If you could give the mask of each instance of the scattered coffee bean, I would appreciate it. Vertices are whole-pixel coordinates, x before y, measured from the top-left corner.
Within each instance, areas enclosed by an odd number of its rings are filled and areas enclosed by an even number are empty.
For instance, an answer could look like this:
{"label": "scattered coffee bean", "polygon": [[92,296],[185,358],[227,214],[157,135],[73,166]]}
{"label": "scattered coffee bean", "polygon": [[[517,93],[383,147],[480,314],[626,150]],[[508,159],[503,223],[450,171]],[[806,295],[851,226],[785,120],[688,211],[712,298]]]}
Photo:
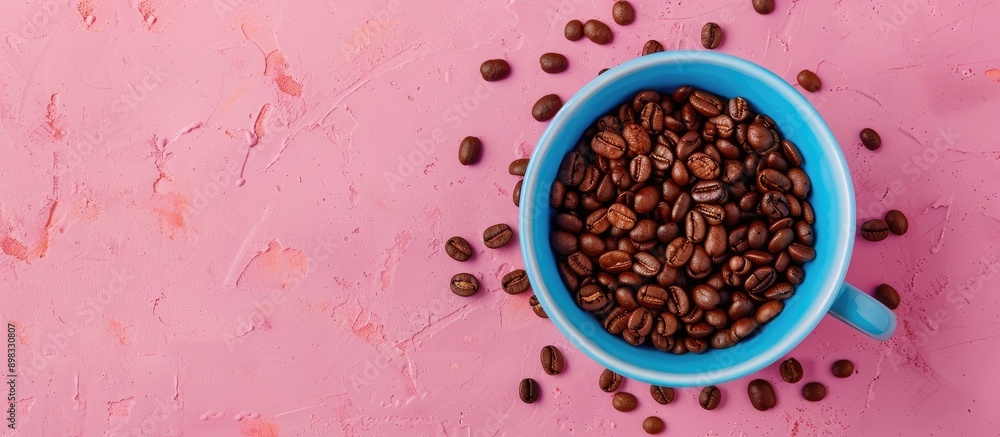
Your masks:
{"label": "scattered coffee bean", "polygon": [[584,34],[590,41],[600,45],[605,45],[611,43],[613,39],[613,35],[610,28],[604,23],[600,21],[591,19],[586,22],[583,29]]}
{"label": "scattered coffee bean", "polygon": [[665,428],[664,421],[660,418],[655,416],[651,416],[646,418],[643,422],[643,429],[646,433],[651,434],[658,434],[662,432]]}
{"label": "scattered coffee bean", "polygon": [[641,54],[643,56],[664,51],[664,48],[661,43],[655,40],[648,40],[644,45]]}
{"label": "scattered coffee bean", "polygon": [[779,371],[782,380],[789,383],[796,383],[800,381],[804,375],[801,364],[794,358],[788,358],[780,364]]}
{"label": "scattered coffee bean", "polygon": [[675,390],[670,387],[665,387],[653,385],[650,388],[650,393],[653,399],[659,404],[664,405],[671,403],[675,398]]}
{"label": "scattered coffee bean", "polygon": [[759,14],[764,15],[768,14],[772,12],[774,8],[774,0],[752,0],[752,4],[755,11]]}
{"label": "scattered coffee bean", "polygon": [[613,407],[617,410],[623,412],[629,412],[633,410],[637,407],[637,400],[635,396],[626,392],[619,392],[614,394],[612,401]]}
{"label": "scattered coffee bean", "polygon": [[519,207],[519,205],[521,194],[522,187],[523,183],[523,179],[517,182],[512,192],[513,201],[515,205]]}
{"label": "scattered coffee bean", "polygon": [[821,89],[821,82],[819,77],[813,72],[809,70],[802,70],[797,76],[797,82],[806,90],[810,92],[815,92]]}
{"label": "scattered coffee bean", "polygon": [[477,278],[471,274],[465,273],[460,273],[453,276],[450,283],[450,290],[457,295],[464,297],[468,297],[473,295],[478,291],[479,285]]}
{"label": "scattered coffee bean", "polygon": [[534,294],[529,299],[529,304],[536,315],[541,318],[548,318],[548,317],[540,303],[538,299]]}
{"label": "scattered coffee bean", "polygon": [[604,68],[600,70],[599,69],[598,76],[603,74],[609,70],[611,68]]}
{"label": "scattered coffee bean", "polygon": [[816,382],[811,382],[804,385],[802,389],[802,395],[805,400],[812,402],[817,402],[825,398],[827,391],[826,387],[822,383]]}
{"label": "scattered coffee bean", "polygon": [[886,221],[881,219],[870,219],[863,223],[861,227],[861,235],[866,240],[875,242],[883,240],[889,235],[889,227]]}
{"label": "scattered coffee bean", "polygon": [[584,34],[584,25],[581,21],[577,20],[571,20],[565,25],[564,35],[568,40],[573,41],[577,41],[583,38]]}
{"label": "scattered coffee bean", "polygon": [[854,365],[851,361],[842,359],[835,362],[832,367],[832,371],[833,375],[839,378],[846,378],[850,376],[854,373]]}
{"label": "scattered coffee bean", "polygon": [[722,30],[720,26],[712,21],[704,25],[701,32],[701,41],[704,48],[709,49],[714,49],[718,47],[722,40]]}
{"label": "scattered coffee bean", "polygon": [[874,130],[870,128],[864,128],[860,133],[860,138],[864,146],[868,149],[873,151],[879,149],[881,146],[881,139],[879,134]]}
{"label": "scattered coffee bean", "polygon": [[519,398],[525,403],[531,404],[538,400],[540,393],[539,387],[536,381],[530,378],[525,378],[520,382],[519,389]]}
{"label": "scattered coffee bean", "polygon": [[748,396],[753,407],[759,411],[766,411],[774,407],[777,403],[775,392],[771,384],[765,380],[761,379],[755,379],[748,384]]}
{"label": "scattered coffee bean", "polygon": [[473,253],[471,246],[464,238],[455,236],[449,239],[446,243],[446,253],[452,258],[458,261],[463,262],[468,260],[472,257]]}
{"label": "scattered coffee bean", "polygon": [[510,163],[509,168],[509,172],[511,175],[522,176],[524,175],[528,165],[530,159],[524,158],[516,159]]}
{"label": "scattered coffee bean", "polygon": [[568,60],[564,55],[556,53],[545,53],[540,58],[540,65],[542,70],[547,73],[553,74],[560,73],[566,70],[568,66]]}
{"label": "scattered coffee bean", "polygon": [[502,278],[502,288],[509,294],[516,295],[524,292],[531,287],[525,270],[521,269],[517,269],[510,272]]}
{"label": "scattered coffee bean", "polygon": [[480,71],[484,80],[491,82],[501,80],[509,76],[511,70],[508,62],[502,59],[491,59],[493,60],[488,60],[482,63]]}
{"label": "scattered coffee bean", "polygon": [[600,376],[599,381],[599,385],[602,391],[607,392],[613,392],[617,390],[623,380],[622,376],[614,372],[609,369],[605,369]]}
{"label": "scattered coffee bean", "polygon": [[896,235],[904,235],[908,229],[908,221],[905,215],[901,211],[895,210],[891,210],[886,213],[885,218],[889,231]]}
{"label": "scattered coffee bean", "polygon": [[507,245],[511,240],[513,236],[513,230],[506,224],[498,224],[491,226],[484,231],[483,236],[484,244],[489,248],[495,249]]}
{"label": "scattered coffee bean", "polygon": [[468,136],[461,141],[459,149],[459,160],[462,165],[471,165],[476,163],[480,159],[482,147],[481,141],[476,137]]}
{"label": "scattered coffee bean", "polygon": [[540,358],[543,370],[547,375],[556,375],[562,372],[564,366],[563,357],[560,351],[554,346],[549,345],[541,349]]}
{"label": "scattered coffee bean", "polygon": [[554,94],[550,94],[542,97],[535,103],[532,109],[532,117],[538,121],[547,121],[554,117],[558,111],[562,108],[563,103],[560,97]]}
{"label": "scattered coffee bean", "polygon": [[614,3],[612,11],[613,18],[616,23],[620,25],[627,25],[633,23],[635,16],[635,12],[633,6],[627,1],[621,0]]}
{"label": "scattered coffee bean", "polygon": [[713,410],[719,406],[722,396],[721,390],[715,386],[707,386],[701,392],[699,398],[699,403],[704,410]]}
{"label": "scattered coffee bean", "polygon": [[875,294],[875,298],[880,302],[891,310],[895,310],[900,305],[900,298],[896,289],[888,284],[881,284],[876,289]]}

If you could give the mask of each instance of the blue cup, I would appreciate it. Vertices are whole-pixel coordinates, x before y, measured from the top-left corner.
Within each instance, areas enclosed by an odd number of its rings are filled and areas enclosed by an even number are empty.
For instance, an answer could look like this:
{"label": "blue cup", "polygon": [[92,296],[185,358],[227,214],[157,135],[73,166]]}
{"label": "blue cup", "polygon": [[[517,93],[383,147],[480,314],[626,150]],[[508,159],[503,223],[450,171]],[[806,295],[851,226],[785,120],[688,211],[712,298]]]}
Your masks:
{"label": "blue cup", "polygon": [[[848,168],[837,141],[815,108],[795,89],[778,76],[757,65],[735,57],[708,51],[670,51],[644,56],[625,63],[600,75],[568,100],[538,141],[523,181],[520,211],[520,241],[527,272],[535,293],[552,322],[578,348],[600,364],[620,374],[652,384],[677,387],[703,386],[738,379],[772,364],[798,345],[827,313],[878,340],[887,340],[896,328],[896,318],[888,308],[844,281],[855,237],[855,200]],[[549,242],[552,211],[547,200],[562,159],[574,146],[589,125],[642,90],[651,89],[666,92],[686,84],[726,97],[743,96],[756,112],[772,116],[784,137],[796,144],[804,157],[804,168],[812,180],[811,203],[816,214],[815,233],[816,258],[805,266],[806,279],[785,303],[784,312],[734,347],[697,354],[674,355],[648,347],[634,347],[603,329],[599,321],[579,308],[559,276],[556,260]]]}

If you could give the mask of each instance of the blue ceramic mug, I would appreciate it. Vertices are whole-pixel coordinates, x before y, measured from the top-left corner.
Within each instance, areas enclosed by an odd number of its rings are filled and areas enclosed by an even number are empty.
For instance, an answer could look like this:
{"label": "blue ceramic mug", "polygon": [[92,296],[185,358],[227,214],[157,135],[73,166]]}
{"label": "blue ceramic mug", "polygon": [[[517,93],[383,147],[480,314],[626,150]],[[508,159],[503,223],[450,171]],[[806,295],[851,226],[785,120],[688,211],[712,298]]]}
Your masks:
{"label": "blue ceramic mug", "polygon": [[[870,296],[844,282],[855,236],[855,200],[848,167],[833,134],[813,106],[795,89],[778,76],[757,65],[735,57],[708,51],[670,51],[644,56],[625,63],[599,76],[573,96],[558,113],[538,142],[524,178],[520,208],[520,241],[529,279],[538,298],[552,322],[575,345],[594,360],[617,373],[652,384],[677,387],[710,385],[739,378],[771,365],[800,343],[828,313],[878,340],[888,340],[897,325],[894,314]],[[578,307],[558,274],[556,260],[549,242],[551,212],[548,197],[563,157],[571,150],[590,124],[642,90],[650,89],[668,92],[685,84],[726,97],[746,97],[755,111],[774,118],[783,136],[797,145],[805,159],[804,168],[812,180],[811,203],[815,212],[815,260],[805,265],[806,279],[785,303],[784,312],[734,347],[697,354],[674,355],[648,347],[634,347],[603,329],[598,320]]]}

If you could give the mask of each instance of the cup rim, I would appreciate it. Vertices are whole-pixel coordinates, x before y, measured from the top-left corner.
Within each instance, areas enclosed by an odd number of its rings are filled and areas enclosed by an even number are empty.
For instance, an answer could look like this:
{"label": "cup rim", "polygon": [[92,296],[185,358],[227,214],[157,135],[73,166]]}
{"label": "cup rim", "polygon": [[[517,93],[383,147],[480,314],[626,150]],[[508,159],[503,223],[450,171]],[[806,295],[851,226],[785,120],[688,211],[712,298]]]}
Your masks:
{"label": "cup rim", "polygon": [[[561,333],[589,357],[605,367],[622,375],[654,384],[673,386],[701,386],[737,379],[760,370],[788,353],[811,333],[828,312],[842,289],[854,243],[854,226],[856,214],[853,186],[845,158],[831,130],[818,112],[802,94],[780,77],[763,67],[738,57],[715,52],[691,50],[676,50],[644,56],[626,62],[606,72],[587,84],[565,103],[541,136],[533,153],[533,157],[546,154],[571,118],[576,116],[593,96],[620,79],[643,70],[682,63],[699,63],[727,68],[760,81],[785,100],[800,110],[801,119],[814,133],[819,143],[833,151],[837,161],[829,163],[835,169],[833,183],[846,187],[835,203],[844,207],[838,217],[823,217],[827,220],[836,220],[850,227],[846,241],[835,241],[831,249],[829,274],[817,291],[818,304],[812,304],[795,325],[782,339],[746,360],[729,366],[692,373],[675,373],[649,369],[609,353],[581,331],[550,296],[550,284],[545,283],[540,272],[537,250],[551,250],[548,246],[536,249],[532,242],[537,238],[530,213],[536,208],[549,209],[548,196],[537,196],[541,188],[538,174],[541,166],[538,159],[530,159],[524,178],[519,215],[519,240],[527,274],[537,297],[549,318]],[[566,290],[561,282],[553,287],[558,290]]]}

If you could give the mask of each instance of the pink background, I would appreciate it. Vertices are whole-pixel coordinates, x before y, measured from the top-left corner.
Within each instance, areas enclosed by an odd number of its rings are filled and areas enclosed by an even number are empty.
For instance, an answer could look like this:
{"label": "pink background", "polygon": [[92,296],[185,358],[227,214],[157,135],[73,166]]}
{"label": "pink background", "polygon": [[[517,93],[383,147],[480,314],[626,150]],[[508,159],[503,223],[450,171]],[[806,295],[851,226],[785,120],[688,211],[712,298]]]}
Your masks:
{"label": "pink background", "polygon": [[[569,18],[610,20],[611,1],[376,2],[318,1],[41,0],[5,3],[0,19],[0,249],[0,317],[18,326],[18,429],[2,435],[85,436],[502,435],[628,435],[640,432],[642,419],[654,413],[665,419],[669,435],[998,435],[1000,396],[997,372],[1000,209],[995,191],[1000,165],[995,132],[998,115],[1000,3],[981,1],[799,2],[780,0],[771,16],[755,15],[748,1],[637,1],[638,19],[629,27],[614,26],[615,43],[606,47],[564,40],[561,29]],[[622,388],[639,396],[638,411],[618,414],[596,383],[601,368],[571,348],[550,323],[528,309],[528,295],[508,296],[499,289],[499,277],[522,264],[516,243],[497,251],[483,249],[480,232],[496,222],[517,223],[507,163],[528,155],[545,125],[530,119],[530,104],[551,91],[567,98],[602,69],[634,57],[651,37],[670,49],[697,48],[700,28],[706,21],[720,22],[727,36],[719,50],[758,62],[790,81],[805,67],[823,77],[823,91],[808,95],[833,128],[852,168],[861,219],[898,207],[910,217],[910,233],[878,243],[857,242],[848,280],[869,291],[882,281],[895,285],[903,297],[896,338],[880,344],[829,318],[794,353],[811,379],[829,383],[829,397],[815,404],[800,400],[799,385],[780,383],[774,365],[759,375],[776,383],[780,405],[764,414],[749,407],[745,380],[724,384],[724,405],[712,413],[699,409],[694,389],[681,390],[674,405],[652,403],[646,384],[628,380]],[[468,134],[484,138],[485,154],[478,166],[462,168],[456,160],[457,143]],[[547,377],[538,364],[538,350],[547,343],[562,347],[568,363],[565,374]],[[505,81],[487,85],[478,75],[478,63],[495,56],[510,60],[515,73]],[[465,269],[479,276],[485,287],[471,299],[448,292],[448,277]],[[475,260],[462,265],[446,257],[442,243],[453,235],[465,236],[478,248]],[[568,54],[572,67],[562,75],[545,75],[536,62],[547,50]],[[531,406],[517,400],[516,387],[522,377],[538,378],[543,398]],[[874,153],[861,148],[856,132],[868,125],[880,131],[884,146]],[[839,357],[854,360],[858,374],[835,382],[827,369]]]}

